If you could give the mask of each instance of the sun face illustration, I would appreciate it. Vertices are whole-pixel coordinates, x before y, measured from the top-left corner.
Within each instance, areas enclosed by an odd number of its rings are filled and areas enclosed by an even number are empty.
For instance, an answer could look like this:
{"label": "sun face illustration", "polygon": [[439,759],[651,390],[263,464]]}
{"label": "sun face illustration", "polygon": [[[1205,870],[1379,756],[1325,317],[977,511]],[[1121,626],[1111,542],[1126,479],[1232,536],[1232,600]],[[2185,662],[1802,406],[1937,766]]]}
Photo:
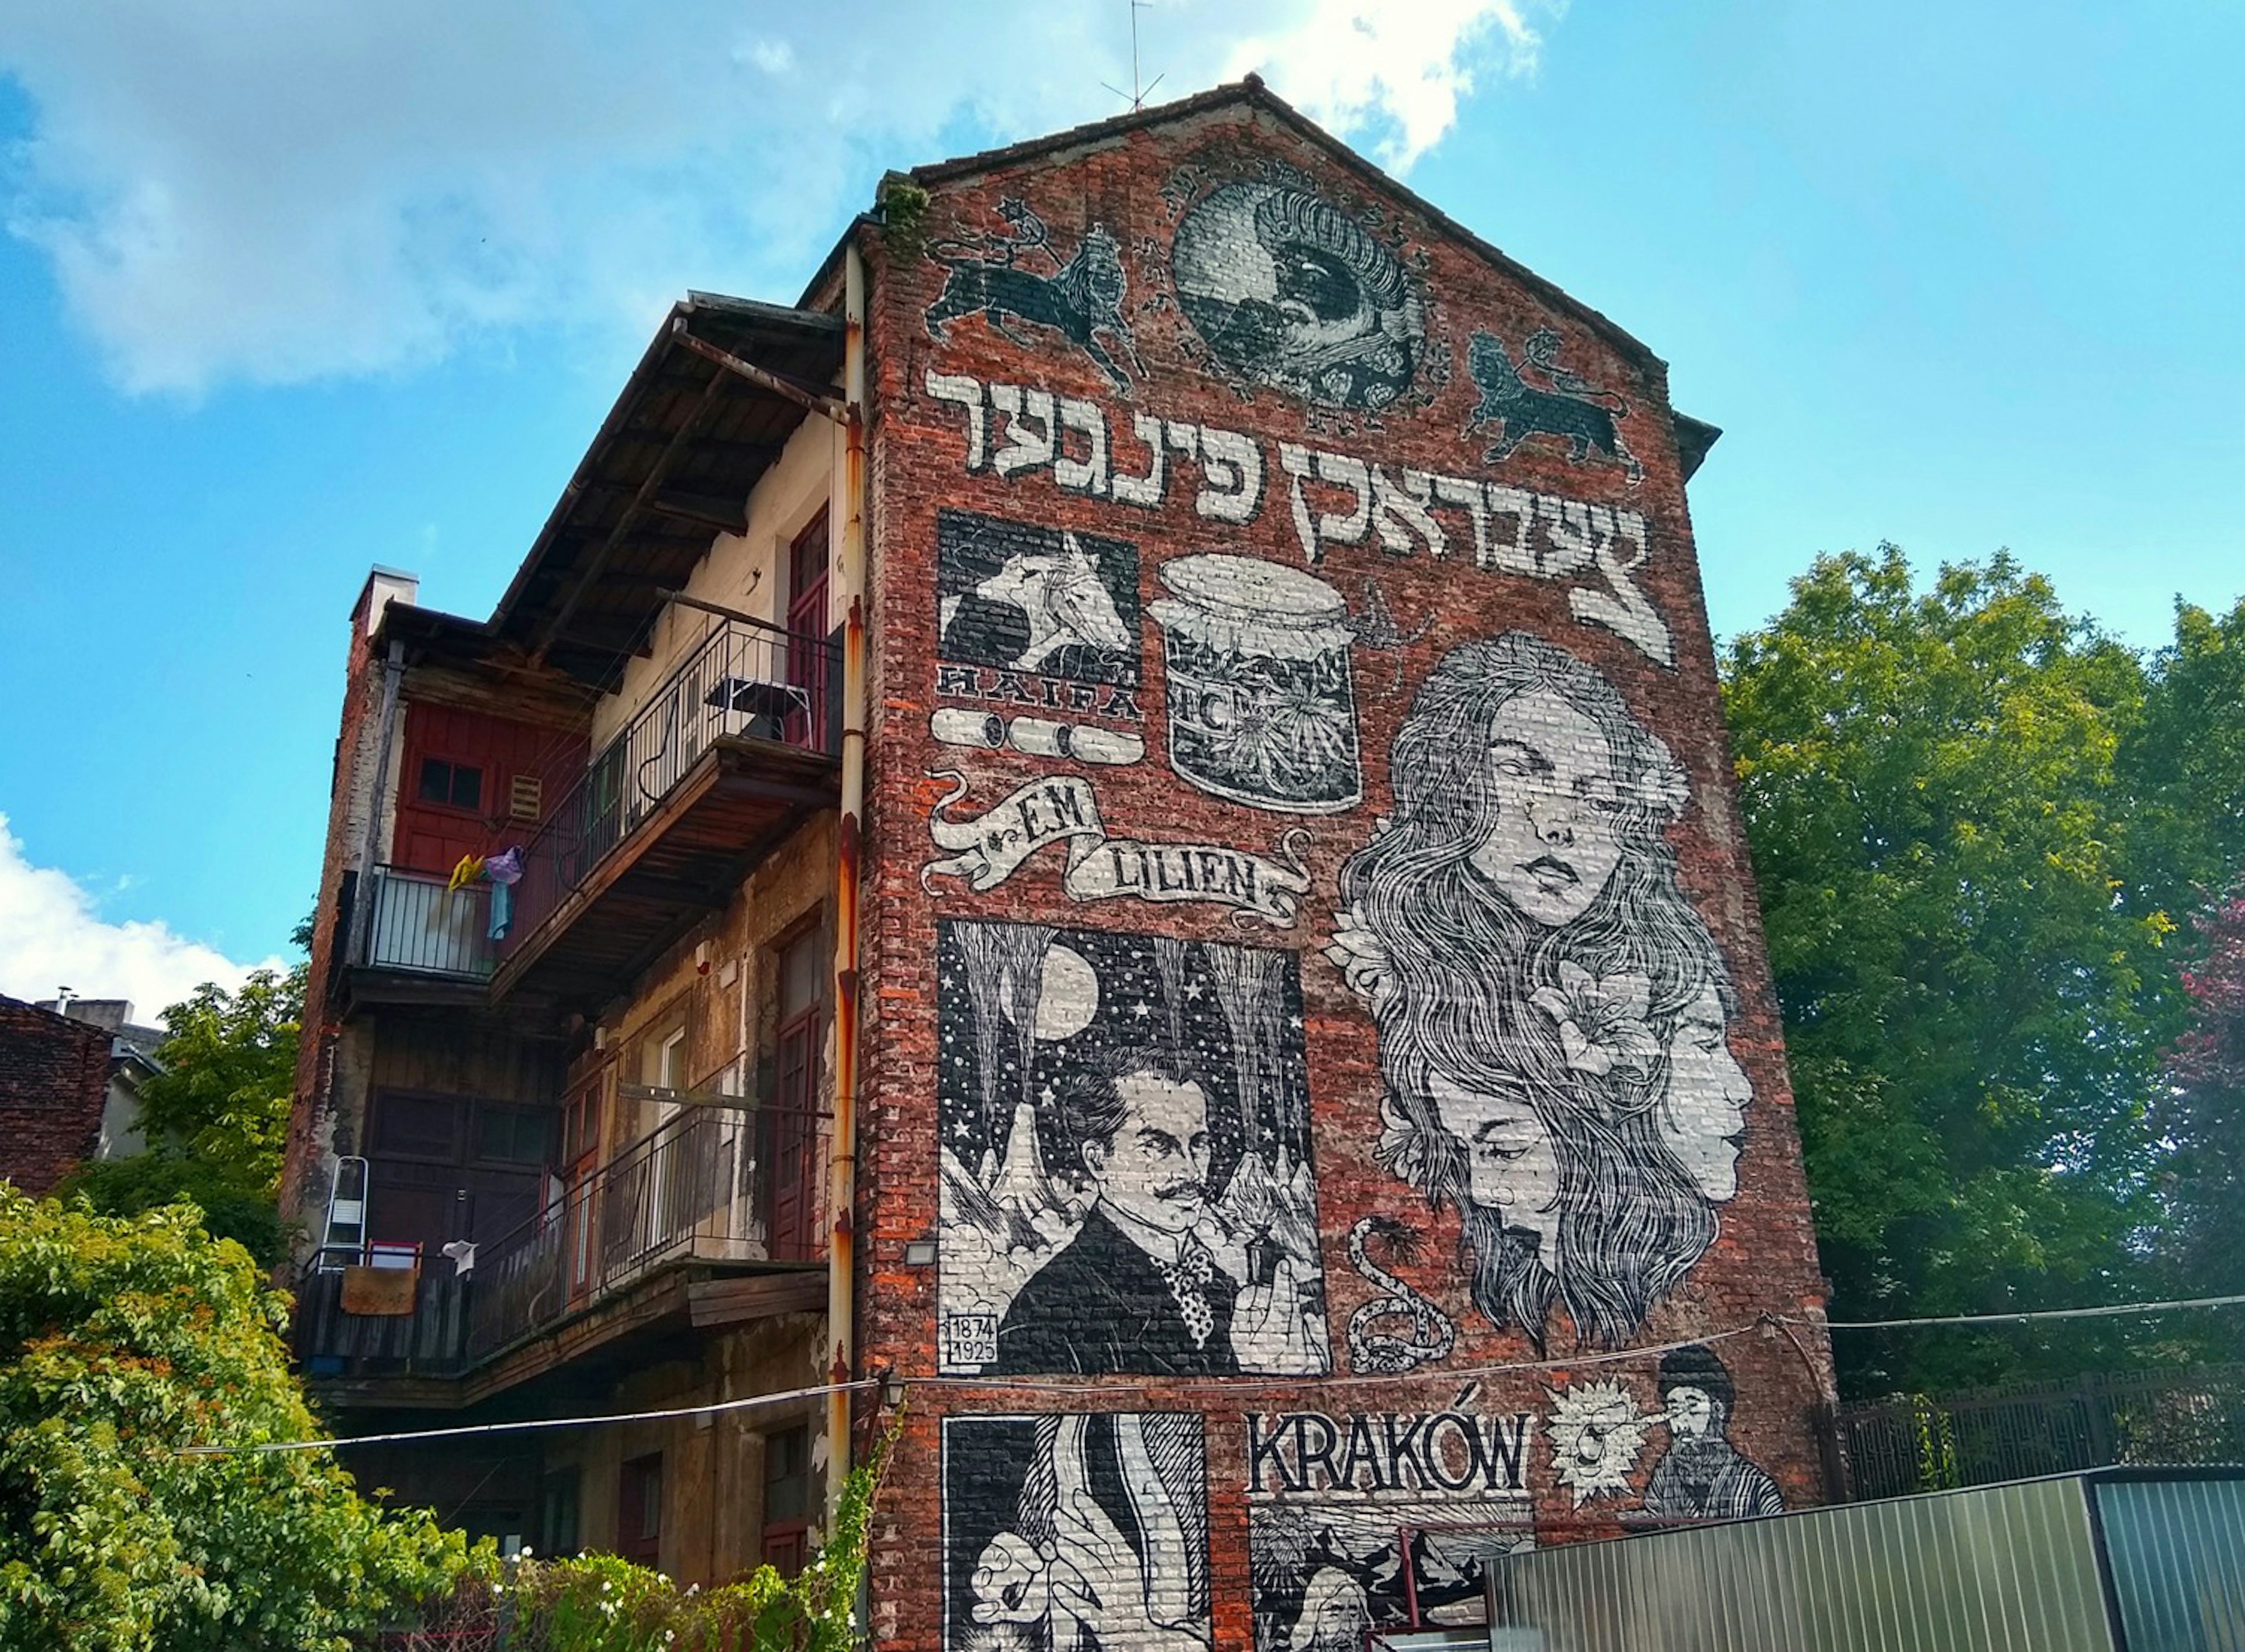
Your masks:
{"label": "sun face illustration", "polygon": [[1572,1489],[1577,1507],[1594,1495],[1624,1493],[1657,1417],[1640,1412],[1635,1401],[1618,1382],[1604,1379],[1569,1389],[1549,1391],[1554,1405],[1550,1430],[1557,1478]]}

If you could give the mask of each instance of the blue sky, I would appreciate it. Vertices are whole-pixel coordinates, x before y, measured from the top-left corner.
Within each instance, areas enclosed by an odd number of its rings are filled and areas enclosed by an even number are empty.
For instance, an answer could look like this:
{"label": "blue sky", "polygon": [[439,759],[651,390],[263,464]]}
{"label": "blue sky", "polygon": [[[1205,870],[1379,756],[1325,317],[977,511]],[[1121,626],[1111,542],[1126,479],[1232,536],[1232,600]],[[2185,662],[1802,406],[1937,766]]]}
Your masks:
{"label": "blue sky", "polygon": [[[144,1010],[282,951],[315,885],[348,607],[371,562],[413,569],[431,605],[486,613],[669,300],[691,286],[789,300],[881,172],[1109,113],[1129,71],[1122,0],[988,14],[876,0],[842,38],[808,33],[800,7],[674,0],[659,19],[627,4],[405,0],[353,10],[267,0],[0,0],[0,993],[131,995]],[[1141,13],[1145,63],[1166,98],[1258,66],[1278,91],[1390,164],[1435,204],[1624,324],[1670,361],[1677,403],[1726,430],[1692,491],[1704,577],[1719,633],[1759,623],[1814,552],[1898,540],[1923,569],[2008,545],[2078,607],[2143,647],[2165,638],[2174,597],[2227,608],[2245,589],[2230,502],[2241,463],[2245,154],[2245,9],[2228,5],[1662,3],[1460,0],[1168,0]]]}

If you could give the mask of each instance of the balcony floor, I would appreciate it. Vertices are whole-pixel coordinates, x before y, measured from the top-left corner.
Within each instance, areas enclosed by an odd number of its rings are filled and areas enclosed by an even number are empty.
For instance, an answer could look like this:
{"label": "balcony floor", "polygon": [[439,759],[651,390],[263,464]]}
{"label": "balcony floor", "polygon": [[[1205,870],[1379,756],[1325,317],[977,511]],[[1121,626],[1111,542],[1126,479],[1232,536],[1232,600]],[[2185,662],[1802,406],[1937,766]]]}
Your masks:
{"label": "balcony floor", "polygon": [[742,880],[810,816],[838,802],[839,764],[834,757],[790,744],[747,737],[722,737],[534,931],[512,947],[492,977],[489,994],[495,1004],[519,992],[532,992],[577,1007],[596,1009],[698,918],[724,905]]}

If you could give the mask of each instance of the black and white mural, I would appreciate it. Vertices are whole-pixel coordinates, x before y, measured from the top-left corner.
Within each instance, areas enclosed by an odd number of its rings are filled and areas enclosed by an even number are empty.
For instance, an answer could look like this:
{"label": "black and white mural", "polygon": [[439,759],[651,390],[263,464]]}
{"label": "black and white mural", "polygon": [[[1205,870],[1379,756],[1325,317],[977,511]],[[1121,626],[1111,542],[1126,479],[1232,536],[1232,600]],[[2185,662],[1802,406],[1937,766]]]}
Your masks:
{"label": "black and white mural", "polygon": [[1495,1326],[1518,1328],[1540,1349],[1554,1308],[1563,1310],[1582,1344],[1624,1347],[1714,1241],[1719,1205],[1732,1198],[1751,1085],[1726,1045],[1736,999],[1723,957],[1680,885],[1667,830],[1689,802],[1685,775],[1602,675],[1536,635],[1515,631],[1453,649],[1422,681],[1390,751],[1393,810],[1340,870],[1337,931],[1327,953],[1374,1018],[1384,1090],[1380,1161],[1435,1206],[1455,1209],[1462,1222],[1461,1263],[1474,1305]]}
{"label": "black and white mural", "polygon": [[1652,1469],[1644,1503],[1645,1514],[1661,1520],[1730,1520],[1781,1513],[1785,1504],[1774,1477],[1738,1451],[1729,1439],[1730,1420],[1735,1409],[1735,1386],[1727,1367],[1710,1347],[1696,1344],[1670,1351],[1661,1357],[1657,1383],[1669,1437],[1667,1448]]}
{"label": "black and white mural", "polygon": [[943,1428],[944,1645],[947,1652],[1206,1652],[1212,1643],[1204,1425],[1198,1414],[1121,1412],[1018,1418],[951,1417]]}
{"label": "black and white mural", "polygon": [[1004,230],[931,241],[926,255],[946,270],[943,288],[923,318],[931,337],[943,343],[948,326],[967,316],[980,316],[994,331],[1031,352],[1042,351],[1049,342],[1018,330],[1023,323],[1058,335],[1095,362],[1120,393],[1130,394],[1132,382],[1116,353],[1143,378],[1132,335],[1121,311],[1128,281],[1118,246],[1106,227],[1095,222],[1082,234],[1073,254],[1064,260],[1052,244],[1050,230],[1042,219],[1018,198],[1006,198],[998,204]]}
{"label": "black and white mural", "polygon": [[1295,954],[1257,947],[1012,923],[947,920],[938,924],[939,1123],[941,1135],[939,1366],[947,1373],[1325,1374],[1330,1368],[1310,1139],[1302,1005]]}
{"label": "black and white mural", "polygon": [[1135,686],[1140,679],[1138,559],[1136,545],[1125,541],[945,508],[937,514],[938,657],[945,661],[1076,682]]}
{"label": "black and white mural", "polygon": [[[1579,464],[1593,457],[1621,467],[1631,486],[1641,481],[1644,469],[1623,440],[1618,423],[1629,414],[1629,403],[1618,394],[1590,383],[1557,362],[1563,337],[1549,327],[1529,334],[1523,347],[1523,362],[1516,362],[1502,337],[1489,332],[1475,331],[1468,348],[1468,370],[1481,397],[1467,427],[1494,422],[1497,438],[1483,457],[1484,463],[1502,463],[1530,437],[1549,437],[1563,441],[1570,463]],[[1530,372],[1543,382],[1539,385],[1527,376]]]}
{"label": "black and white mural", "polygon": [[1312,1411],[1248,1417],[1250,1563],[1257,1652],[1363,1652],[1368,1632],[1485,1623],[1485,1568],[1490,1558],[1534,1543],[1526,1467],[1535,1419],[1524,1413],[1498,1416],[1475,1410],[1470,1387],[1447,1411],[1330,1415]]}
{"label": "black and white mural", "polygon": [[1358,633],[1344,597],[1329,584],[1301,570],[1243,555],[1203,554],[1177,558],[1161,565],[1160,579],[1170,594],[1150,607],[1165,639],[1169,761],[1179,777],[1199,789],[1233,802],[1283,812],[1320,814],[1346,810],[1362,799],[1358,727],[1350,652]]}
{"label": "black and white mural", "polygon": [[1427,355],[1425,307],[1419,281],[1407,264],[1400,236],[1327,198],[1304,176],[1267,164],[1258,176],[1217,180],[1201,166],[1189,167],[1164,193],[1184,204],[1172,240],[1170,274],[1178,306],[1206,346],[1213,369],[1245,383],[1273,387],[1328,407],[1373,413],[1411,395]]}
{"label": "black and white mural", "polygon": [[1665,1429],[1667,1441],[1654,1461],[1641,1506],[1647,1524],[1742,1519],[1783,1513],[1783,1496],[1774,1477],[1739,1451],[1729,1438],[1737,1395],[1731,1372],[1712,1347],[1699,1344],[1667,1350],[1660,1358],[1657,1377],[1659,1409],[1643,1411],[1622,1381],[1608,1378],[1552,1388],[1550,1433],[1556,1480],[1571,1491],[1577,1507],[1597,1497],[1626,1498],[1652,1437]]}

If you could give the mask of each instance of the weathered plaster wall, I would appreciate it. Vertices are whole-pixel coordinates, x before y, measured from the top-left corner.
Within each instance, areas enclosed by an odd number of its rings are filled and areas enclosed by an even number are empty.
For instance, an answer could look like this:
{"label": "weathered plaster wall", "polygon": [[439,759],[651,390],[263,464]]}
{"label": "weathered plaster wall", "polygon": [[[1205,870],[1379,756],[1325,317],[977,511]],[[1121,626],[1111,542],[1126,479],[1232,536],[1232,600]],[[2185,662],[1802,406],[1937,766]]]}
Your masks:
{"label": "weathered plaster wall", "polygon": [[[870,1049],[862,1137],[863,1360],[973,1385],[921,1391],[877,1534],[874,1627],[885,1645],[1024,1648],[1079,1616],[1109,1645],[1357,1646],[1368,1623],[1470,1619],[1482,1547],[1811,1501],[1818,1487],[1808,1416],[1829,1381],[1821,1336],[1755,1324],[1821,1307],[1814,1242],[1749,869],[1744,856],[1663,366],[1611,325],[1490,258],[1274,117],[1234,110],[934,184],[918,247],[876,248]],[[905,1243],[933,1237],[938,1265],[906,1266]]]}

